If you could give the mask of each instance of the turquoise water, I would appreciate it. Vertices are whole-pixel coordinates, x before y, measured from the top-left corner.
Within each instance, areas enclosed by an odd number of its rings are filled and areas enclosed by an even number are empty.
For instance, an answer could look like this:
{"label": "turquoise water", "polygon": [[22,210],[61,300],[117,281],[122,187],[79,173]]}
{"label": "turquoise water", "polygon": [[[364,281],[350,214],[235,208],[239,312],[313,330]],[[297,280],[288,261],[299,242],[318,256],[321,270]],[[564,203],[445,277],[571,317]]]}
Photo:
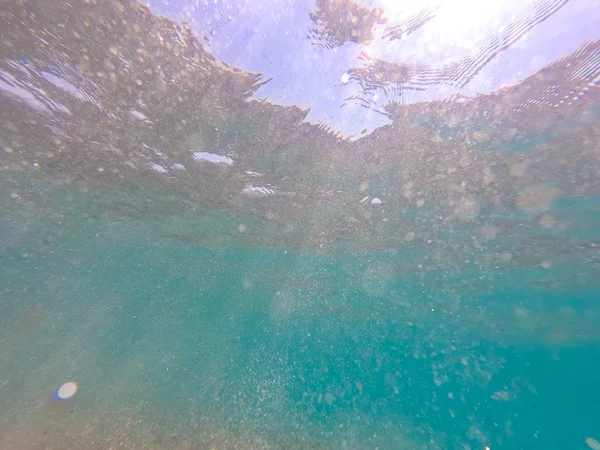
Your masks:
{"label": "turquoise water", "polygon": [[[241,2],[205,4],[154,2],[149,6],[122,0],[74,2],[28,0],[0,3],[0,74],[0,450],[57,449],[600,449],[600,200],[599,45],[595,9],[574,1],[524,2],[525,13],[498,17],[499,26],[466,15],[459,29],[475,24],[467,57],[455,52],[452,39],[435,38],[453,8],[445,5],[401,13],[383,2],[389,17],[365,2],[261,4],[245,10]],[[217,58],[241,43],[249,39],[236,68]],[[76,382],[77,392],[67,400],[58,397],[59,387]],[[248,72],[248,66],[277,65],[278,74]],[[587,7],[587,26],[573,27],[568,17],[582,17]],[[376,60],[386,52],[408,60]],[[213,20],[220,23],[213,33],[201,29]],[[297,33],[287,34],[290,17]],[[305,104],[290,104],[298,95]]]}
{"label": "turquoise water", "polygon": [[[261,248],[239,241],[226,244],[205,240],[200,227],[218,223],[222,230],[236,229],[236,222],[218,214],[198,226],[197,242],[185,242],[157,231],[168,220],[171,229],[191,224],[183,215],[112,221],[80,214],[95,205],[71,187],[57,187],[38,179],[38,199],[31,191],[21,194],[31,199],[23,209],[6,200],[1,233],[14,241],[2,255],[2,423],[4,448],[28,448],[42,438],[59,448],[72,448],[92,440],[102,449],[124,443],[126,448],[309,448],[483,448],[581,448],[585,438],[595,433],[600,412],[597,365],[600,355],[597,300],[599,291],[567,284],[559,278],[564,266],[545,269],[516,267],[493,270],[403,272],[407,256],[401,252],[317,255],[304,251]],[[76,380],[80,391],[63,405],[51,399],[55,389],[67,380]]]}

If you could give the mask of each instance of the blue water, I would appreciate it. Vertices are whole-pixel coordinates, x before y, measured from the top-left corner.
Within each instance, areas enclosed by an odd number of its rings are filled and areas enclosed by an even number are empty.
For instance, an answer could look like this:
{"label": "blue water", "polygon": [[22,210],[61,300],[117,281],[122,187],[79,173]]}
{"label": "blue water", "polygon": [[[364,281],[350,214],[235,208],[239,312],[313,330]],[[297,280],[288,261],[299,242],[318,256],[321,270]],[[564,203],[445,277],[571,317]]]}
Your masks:
{"label": "blue water", "polygon": [[[600,449],[600,172],[598,115],[600,72],[597,9],[583,1],[529,0],[490,9],[450,1],[428,6],[343,1],[227,2],[153,1],[149,6],[127,0],[79,1],[3,2],[0,13],[0,450],[59,449],[308,449],[458,449]],[[64,385],[77,388],[67,399]]]}
{"label": "blue water", "polygon": [[[493,270],[403,272],[409,254],[404,252],[316,255],[297,249],[262,248],[241,242],[216,243],[197,234],[195,243],[157,232],[164,219],[175,229],[184,216],[111,221],[82,214],[84,197],[69,187],[55,187],[39,179],[43,202],[31,195],[24,209],[5,203],[7,214],[2,219],[3,235],[12,238],[13,245],[4,247],[1,260],[2,312],[2,402],[11,413],[4,418],[6,448],[28,448],[22,444],[47,434],[58,448],[67,448],[92,437],[110,446],[125,440],[127,448],[186,448],[190,445],[220,448],[461,448],[583,448],[585,438],[596,433],[600,393],[596,375],[600,354],[597,301],[599,291],[561,284],[562,265],[545,269],[515,267]],[[76,397],[60,405],[52,398],[53,390],[69,379],[79,383]],[[225,230],[235,228],[235,221],[211,218]],[[558,287],[528,282],[541,280],[558,283]],[[40,217],[28,217],[29,211],[47,211]]]}

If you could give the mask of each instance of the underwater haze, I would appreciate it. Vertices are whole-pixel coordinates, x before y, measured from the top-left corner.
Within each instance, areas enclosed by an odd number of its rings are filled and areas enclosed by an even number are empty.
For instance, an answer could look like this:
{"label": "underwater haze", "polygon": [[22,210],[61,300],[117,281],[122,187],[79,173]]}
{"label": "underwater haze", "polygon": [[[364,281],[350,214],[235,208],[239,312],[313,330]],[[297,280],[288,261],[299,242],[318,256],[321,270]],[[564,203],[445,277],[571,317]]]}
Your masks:
{"label": "underwater haze", "polygon": [[600,449],[600,9],[593,0],[424,1],[360,0],[150,0],[0,0],[0,449],[208,449],[462,449]]}

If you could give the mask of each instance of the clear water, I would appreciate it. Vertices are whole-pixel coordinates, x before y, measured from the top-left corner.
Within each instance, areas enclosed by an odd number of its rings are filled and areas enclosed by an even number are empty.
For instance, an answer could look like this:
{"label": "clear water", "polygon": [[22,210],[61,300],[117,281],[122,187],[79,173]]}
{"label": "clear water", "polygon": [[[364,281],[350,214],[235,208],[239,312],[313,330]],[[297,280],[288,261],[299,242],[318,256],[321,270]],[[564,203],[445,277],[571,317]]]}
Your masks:
{"label": "clear water", "polygon": [[[600,449],[600,305],[600,58],[597,8],[584,0],[508,3],[481,22],[476,3],[457,16],[447,4],[411,4],[401,11],[391,3],[316,2],[201,4],[156,2],[146,6],[123,0],[77,2],[1,2],[0,145],[0,449],[468,449]],[[465,58],[450,47],[431,50],[431,41],[442,42],[448,27],[463,31],[471,45]],[[56,391],[66,382],[78,383],[74,397],[60,401]],[[400,48],[406,67],[387,54]]]}

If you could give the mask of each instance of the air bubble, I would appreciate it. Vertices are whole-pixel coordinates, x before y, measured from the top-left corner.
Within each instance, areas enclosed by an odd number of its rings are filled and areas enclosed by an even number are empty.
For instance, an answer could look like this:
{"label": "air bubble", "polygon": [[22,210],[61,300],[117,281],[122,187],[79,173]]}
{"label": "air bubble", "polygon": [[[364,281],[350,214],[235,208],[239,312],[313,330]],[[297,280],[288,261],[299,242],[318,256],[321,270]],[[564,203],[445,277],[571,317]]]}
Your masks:
{"label": "air bubble", "polygon": [[57,389],[56,396],[59,400],[65,400],[71,398],[77,392],[78,388],[78,387],[77,383],[73,382],[68,382],[59,387],[58,391]]}

